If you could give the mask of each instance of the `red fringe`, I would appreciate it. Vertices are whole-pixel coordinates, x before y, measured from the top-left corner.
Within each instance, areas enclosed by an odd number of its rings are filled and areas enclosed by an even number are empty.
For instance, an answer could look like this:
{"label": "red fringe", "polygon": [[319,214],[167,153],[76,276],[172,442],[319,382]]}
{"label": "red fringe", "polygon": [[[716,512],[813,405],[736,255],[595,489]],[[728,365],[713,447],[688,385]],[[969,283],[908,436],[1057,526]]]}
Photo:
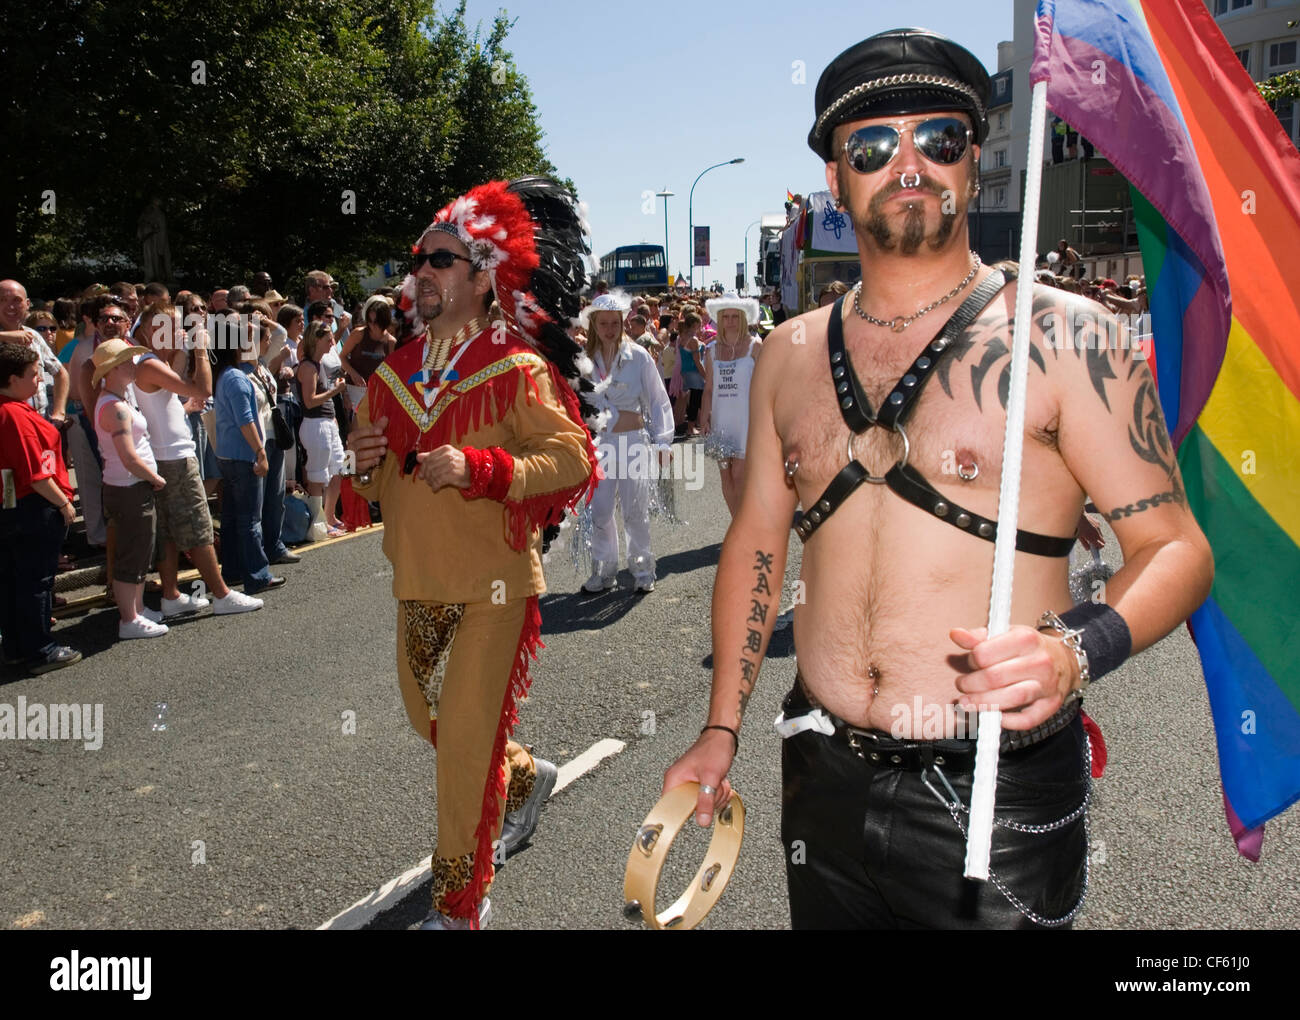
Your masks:
{"label": "red fringe", "polygon": [[[518,384],[518,369],[511,369],[476,387],[467,394],[458,396],[428,431],[421,434],[417,425],[389,387],[383,384],[377,399],[371,402],[371,419],[375,420],[386,415],[390,421],[385,431],[389,447],[399,459],[399,470],[411,448],[426,453],[444,445],[458,445],[467,433],[499,422],[513,404]],[[536,392],[536,382],[525,372],[532,389]]]}
{"label": "red fringe", "polygon": [[[516,368],[503,373],[455,400],[432,427],[423,434],[387,384],[373,376],[370,395],[371,421],[387,416],[389,420],[386,432],[390,448],[402,463],[412,448],[425,453],[445,444],[458,444],[467,433],[500,421],[514,403],[518,389],[520,372],[526,381],[525,400],[541,399],[536,379],[526,369]],[[583,421],[577,396],[553,363],[546,362],[551,382],[569,418],[583,428],[591,474],[583,483],[571,489],[536,495],[523,500],[506,502],[506,539],[512,550],[524,551],[534,531],[562,521],[567,510],[575,508],[584,496],[589,503],[599,481],[597,456],[590,432]]]}
{"label": "red fringe", "polygon": [[[583,420],[577,396],[553,363],[547,362],[551,381],[570,419],[583,428],[587,456],[591,471],[587,479],[574,488],[536,495],[520,501],[507,501],[507,542],[513,550],[522,551],[527,545],[533,532],[562,521],[567,511],[576,507],[585,495],[589,503],[599,481],[597,456],[590,432]],[[532,392],[536,393],[535,381]]]}
{"label": "red fringe", "polygon": [[350,532],[369,527],[372,525],[369,503],[354,491],[351,478],[345,476],[341,489],[341,499],[343,512],[341,518],[346,530]]}
{"label": "red fringe", "polygon": [[525,620],[520,636],[509,680],[504,693],[498,729],[493,748],[492,766],[485,787],[481,817],[476,833],[474,868],[470,881],[464,889],[445,895],[445,905],[449,916],[470,919],[472,927],[477,928],[478,906],[494,876],[493,853],[493,832],[496,821],[504,807],[507,790],[506,776],[502,766],[507,742],[518,720],[518,702],[527,694],[531,681],[528,670],[530,658],[535,660],[539,651],[545,647],[540,638],[541,619],[538,596],[528,597],[525,609]]}

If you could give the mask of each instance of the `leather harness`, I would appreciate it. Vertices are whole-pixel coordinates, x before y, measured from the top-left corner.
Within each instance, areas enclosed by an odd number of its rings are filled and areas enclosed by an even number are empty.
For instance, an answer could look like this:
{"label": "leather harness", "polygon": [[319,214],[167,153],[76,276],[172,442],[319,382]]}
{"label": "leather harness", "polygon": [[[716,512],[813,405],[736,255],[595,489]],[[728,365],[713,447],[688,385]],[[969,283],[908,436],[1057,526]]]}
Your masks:
{"label": "leather harness", "polygon": [[[974,322],[1008,282],[1008,275],[996,270],[978,285],[899,379],[878,411],[873,412],[845,347],[842,315],[844,295],[833,304],[828,329],[828,357],[839,410],[849,429],[848,461],[794,529],[804,543],[864,482],[887,485],[895,494],[952,526],[992,543],[997,537],[997,522],[961,507],[933,487],[917,469],[906,464],[911,447],[903,427],[916,405],[916,399],[940,362],[951,353],[953,341]],[[852,454],[853,437],[876,425],[899,434],[904,439],[903,457],[882,476],[873,476]],[[1021,530],[1016,533],[1016,550],[1048,557],[1068,556],[1075,540]]]}

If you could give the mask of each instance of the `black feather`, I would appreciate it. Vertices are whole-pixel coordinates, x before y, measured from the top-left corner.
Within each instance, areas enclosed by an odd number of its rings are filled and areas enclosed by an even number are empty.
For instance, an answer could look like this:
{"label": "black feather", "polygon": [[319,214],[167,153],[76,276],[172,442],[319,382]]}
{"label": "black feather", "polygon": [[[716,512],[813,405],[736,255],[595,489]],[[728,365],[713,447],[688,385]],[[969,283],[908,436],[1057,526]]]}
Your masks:
{"label": "black feather", "polygon": [[579,210],[574,196],[556,181],[542,176],[528,176],[511,181],[506,189],[521,199],[534,222],[534,241],[540,264],[532,274],[527,288],[551,321],[543,324],[536,339],[539,352],[553,363],[575,390],[584,417],[596,413],[586,396],[592,384],[581,375],[576,363],[584,350],[564,332],[569,321],[577,316],[582,306],[581,294],[587,287],[587,258],[591,250],[582,228]]}

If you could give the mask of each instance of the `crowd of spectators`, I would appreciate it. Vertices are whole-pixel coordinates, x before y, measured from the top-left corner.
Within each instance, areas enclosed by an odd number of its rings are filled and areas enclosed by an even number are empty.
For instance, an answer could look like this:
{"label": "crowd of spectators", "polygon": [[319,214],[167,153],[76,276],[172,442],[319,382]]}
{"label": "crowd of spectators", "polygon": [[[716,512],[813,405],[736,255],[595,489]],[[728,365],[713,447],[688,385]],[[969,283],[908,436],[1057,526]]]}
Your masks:
{"label": "crowd of spectators", "polygon": [[[257,273],[249,284],[173,294],[165,283],[94,285],[75,295],[32,301],[20,281],[0,281],[0,464],[5,497],[0,516],[0,559],[7,580],[0,603],[0,638],[6,665],[37,673],[70,665],[82,656],[51,637],[55,577],[71,567],[68,537],[80,507],[86,548],[105,555],[106,599],[117,608],[119,640],[162,637],[168,621],[210,608],[221,615],[260,609],[261,594],[286,582],[270,568],[300,560],[289,545],[344,533],[343,438],[370,375],[397,344],[401,325],[391,288],[381,288],[350,312],[337,300],[338,284],[323,270],[306,275],[302,305],[274,291],[269,273]],[[156,569],[162,597],[158,611],[144,605],[145,582]],[[183,556],[202,581],[187,593],[179,584]],[[352,527],[368,525],[371,515],[363,503]]]}

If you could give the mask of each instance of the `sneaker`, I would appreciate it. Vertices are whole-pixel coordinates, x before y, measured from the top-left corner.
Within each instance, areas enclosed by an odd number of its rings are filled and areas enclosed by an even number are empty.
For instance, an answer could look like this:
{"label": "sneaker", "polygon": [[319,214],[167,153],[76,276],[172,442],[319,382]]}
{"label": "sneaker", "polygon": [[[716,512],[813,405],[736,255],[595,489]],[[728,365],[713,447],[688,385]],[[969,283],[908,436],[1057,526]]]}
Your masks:
{"label": "sneaker", "polygon": [[635,588],[637,592],[646,593],[653,592],[655,587],[655,578],[651,575],[644,575],[635,577]]}
{"label": "sneaker", "polygon": [[179,597],[175,600],[163,598],[161,603],[163,619],[186,615],[191,615],[209,606],[210,602],[204,597],[181,593]]}
{"label": "sneaker", "polygon": [[141,616],[154,623],[162,624],[164,617],[163,612],[146,607],[141,610]]}
{"label": "sneaker", "polygon": [[595,593],[616,587],[618,578],[614,575],[606,575],[596,572],[583,584],[582,589],[587,592],[591,593]]}
{"label": "sneaker", "polygon": [[242,613],[261,609],[264,604],[262,600],[231,589],[225,597],[214,599],[213,608],[214,615],[226,615]]}
{"label": "sneaker", "polygon": [[554,763],[535,757],[536,777],[532,793],[521,807],[505,816],[501,834],[501,844],[507,857],[518,851],[530,838],[535,831],[542,807],[554,788],[558,777],[558,769]]}
{"label": "sneaker", "polygon": [[68,646],[57,646],[48,653],[36,657],[28,662],[27,669],[30,674],[37,675],[65,667],[81,660],[83,655],[78,651]]}
{"label": "sneaker", "polygon": [[293,564],[301,562],[302,556],[287,550],[270,561],[271,565]]}
{"label": "sneaker", "polygon": [[168,627],[164,624],[156,622],[143,616],[138,616],[130,622],[119,622],[118,630],[119,640],[127,640],[159,637],[168,633]]}
{"label": "sneaker", "polygon": [[[418,926],[417,930],[470,930],[470,920],[462,918],[452,918],[435,910],[430,912],[423,922]],[[479,917],[478,928],[487,929],[491,914],[489,897],[484,899],[479,906]]]}

